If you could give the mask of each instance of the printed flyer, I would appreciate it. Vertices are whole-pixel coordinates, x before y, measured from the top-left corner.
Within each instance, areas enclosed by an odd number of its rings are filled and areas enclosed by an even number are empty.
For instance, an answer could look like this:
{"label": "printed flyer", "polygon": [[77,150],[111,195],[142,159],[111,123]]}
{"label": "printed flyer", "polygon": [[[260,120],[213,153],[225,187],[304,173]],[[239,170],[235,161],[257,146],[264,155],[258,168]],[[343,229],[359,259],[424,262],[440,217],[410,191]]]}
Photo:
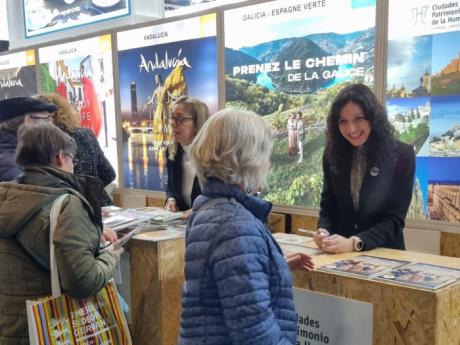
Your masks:
{"label": "printed flyer", "polygon": [[166,174],[166,160],[165,153],[167,145],[172,142],[172,131],[169,121],[169,117],[174,101],[182,95],[188,95],[198,99],[207,104],[211,113],[218,110],[218,78],[216,24],[216,13],[169,23],[121,32],[117,35],[120,91],[123,143],[124,185],[128,188],[150,190],[163,190]]}
{"label": "printed flyer", "polygon": [[129,15],[130,13],[130,0],[23,0],[23,4],[25,27],[25,37],[32,37],[40,35],[87,24]]}
{"label": "printed flyer", "polygon": [[319,270],[333,272],[339,274],[366,277],[371,277],[393,268],[401,266],[409,263],[408,261],[392,260],[378,257],[363,255],[361,255],[350,259],[342,260],[320,267]]}
{"label": "printed flyer", "polygon": [[375,52],[375,0],[323,0],[315,1],[281,0],[225,11],[225,72],[226,106],[251,110],[266,118],[272,129],[275,139],[272,160],[272,169],[268,179],[268,191],[264,197],[271,201],[287,205],[319,206],[323,178],[321,166],[324,145],[326,120],[331,102],[342,88],[352,82],[362,82],[373,88]]}
{"label": "printed flyer", "polygon": [[0,100],[8,98],[30,96],[36,95],[37,91],[36,68],[35,55],[34,50],[24,51],[10,54],[0,55]]}
{"label": "printed flyer", "polygon": [[111,39],[111,35],[100,36],[39,49],[40,75],[42,91],[46,93],[58,93],[69,101],[79,113],[81,126],[89,128],[94,132],[105,155],[117,172],[117,153],[113,74]]}
{"label": "printed flyer", "polygon": [[392,282],[398,284],[413,286],[429,290],[436,290],[455,282],[460,278],[460,270],[440,266],[418,263],[410,263],[405,265],[395,268],[387,272],[377,275],[375,279]]}
{"label": "printed flyer", "polygon": [[412,218],[441,220],[460,223],[460,178],[455,172],[460,168],[460,3],[438,0],[415,0],[403,1],[391,0],[389,10],[389,33],[387,87],[387,101],[388,115],[395,128],[399,139],[412,145],[417,154],[415,188],[408,217]]}

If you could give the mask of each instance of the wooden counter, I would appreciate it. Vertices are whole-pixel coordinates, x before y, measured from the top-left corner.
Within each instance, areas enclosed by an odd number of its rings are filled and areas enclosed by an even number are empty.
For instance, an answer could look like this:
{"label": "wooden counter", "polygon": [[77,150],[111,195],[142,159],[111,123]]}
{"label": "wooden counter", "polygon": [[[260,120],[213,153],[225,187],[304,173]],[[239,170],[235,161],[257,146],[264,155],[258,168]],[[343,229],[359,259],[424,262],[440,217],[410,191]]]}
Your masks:
{"label": "wooden counter", "polygon": [[158,232],[140,234],[131,241],[129,246],[131,270],[131,331],[134,345],[171,345],[177,343],[181,308],[181,290],[184,278],[184,237],[160,241],[155,241],[155,236]]}
{"label": "wooden counter", "polygon": [[[373,345],[460,345],[460,283],[447,286],[436,291],[429,291],[413,287],[398,285],[386,282],[374,281],[363,278],[343,276],[327,272],[313,271],[315,272],[297,272],[293,274],[294,286],[314,291],[373,304],[374,308],[373,317]],[[386,258],[439,265],[455,268],[460,268],[460,259],[386,249],[376,249],[363,254]],[[329,264],[336,261],[350,258],[363,253],[348,253],[337,255],[319,255],[314,257],[314,261],[317,267]]]}
{"label": "wooden counter", "polygon": [[[437,291],[428,291],[417,288],[361,278],[337,275],[333,273],[315,271],[293,273],[294,286],[312,291],[369,303],[373,304],[373,345],[460,345],[460,283],[444,287]],[[155,241],[155,233],[147,234],[130,241],[131,275],[131,326],[133,343],[137,345],[171,345],[177,343],[179,328],[184,265],[184,237],[162,241]],[[386,249],[378,249],[362,253],[350,253],[338,255],[321,254],[314,257],[315,265],[319,267],[340,260],[363,254],[393,259],[434,264],[449,267],[460,268],[460,259],[424,254]],[[315,247],[311,241],[308,246]]]}

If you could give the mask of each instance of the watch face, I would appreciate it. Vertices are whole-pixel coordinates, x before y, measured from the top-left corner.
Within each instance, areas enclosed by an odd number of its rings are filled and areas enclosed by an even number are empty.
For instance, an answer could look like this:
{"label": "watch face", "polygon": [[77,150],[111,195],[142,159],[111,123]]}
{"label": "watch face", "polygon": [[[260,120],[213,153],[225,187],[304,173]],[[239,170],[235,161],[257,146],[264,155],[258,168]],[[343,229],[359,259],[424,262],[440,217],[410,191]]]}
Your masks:
{"label": "watch face", "polygon": [[357,252],[358,251],[362,250],[363,247],[363,243],[361,239],[355,238],[354,239],[354,248]]}

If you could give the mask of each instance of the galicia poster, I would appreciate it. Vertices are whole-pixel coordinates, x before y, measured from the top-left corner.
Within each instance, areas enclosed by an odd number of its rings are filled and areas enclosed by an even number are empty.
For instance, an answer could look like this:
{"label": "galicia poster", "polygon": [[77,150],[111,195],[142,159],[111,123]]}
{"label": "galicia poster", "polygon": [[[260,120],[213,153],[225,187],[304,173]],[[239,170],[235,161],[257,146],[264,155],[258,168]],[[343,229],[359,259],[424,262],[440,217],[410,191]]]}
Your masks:
{"label": "galicia poster", "polygon": [[459,169],[460,159],[460,3],[437,0],[415,0],[403,1],[391,0],[389,10],[389,35],[387,81],[387,100],[388,114],[400,140],[412,145],[417,154],[415,190],[408,217],[413,218],[441,220],[460,223],[460,177],[455,174]]}
{"label": "galicia poster", "polygon": [[225,81],[227,106],[252,110],[264,117],[271,125],[275,139],[272,160],[272,169],[268,179],[268,190],[265,196],[268,200],[287,205],[319,206],[322,183],[322,159],[325,136],[326,119],[331,102],[341,88],[350,83],[362,82],[373,88],[375,52],[375,0],[322,0],[316,1],[282,0],[225,11]]}
{"label": "galicia poster", "polygon": [[28,96],[34,96],[37,92],[37,85],[36,74],[35,55],[34,50],[24,51],[10,54],[0,55],[0,100],[8,98]]}
{"label": "galicia poster", "polygon": [[23,4],[25,27],[25,37],[32,37],[78,26],[119,17],[130,15],[130,0],[23,0]]}
{"label": "galicia poster", "polygon": [[123,142],[124,185],[128,188],[151,190],[162,190],[166,171],[165,149],[172,139],[172,130],[169,123],[169,116],[175,99],[183,95],[189,95],[206,103],[212,113],[218,110],[218,78],[216,24],[216,13],[174,22],[121,32],[117,35],[121,109]]}
{"label": "galicia poster", "polygon": [[111,41],[111,34],[42,48],[39,49],[41,92],[58,93],[69,101],[79,113],[81,126],[89,128],[94,132],[105,155],[117,172],[117,153],[113,71]]}

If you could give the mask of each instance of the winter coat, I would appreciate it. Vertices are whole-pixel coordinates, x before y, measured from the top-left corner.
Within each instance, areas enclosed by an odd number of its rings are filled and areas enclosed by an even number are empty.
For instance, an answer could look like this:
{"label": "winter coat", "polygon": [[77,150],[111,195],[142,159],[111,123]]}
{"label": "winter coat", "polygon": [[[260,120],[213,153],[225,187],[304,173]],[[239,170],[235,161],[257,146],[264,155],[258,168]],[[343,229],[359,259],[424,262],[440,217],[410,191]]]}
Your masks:
{"label": "winter coat", "polygon": [[[116,174],[114,169],[104,154],[94,133],[89,128],[76,128],[73,132],[65,131],[77,142],[77,151],[75,156],[76,162],[74,169],[76,174],[96,177],[100,179],[104,186],[106,186],[116,179]],[[112,205],[112,202],[109,196],[104,190],[101,195],[101,202],[102,206]]]}
{"label": "winter coat", "polygon": [[0,182],[5,181],[10,181],[22,173],[22,169],[16,164],[16,159],[15,154],[17,142],[17,137],[13,134],[4,130],[0,130]]}
{"label": "winter coat", "polygon": [[184,345],[206,344],[219,345],[227,344],[280,345],[294,344],[296,339],[296,315],[293,300],[291,275],[280,248],[264,225],[271,208],[270,203],[245,194],[238,187],[227,185],[215,178],[209,178],[202,190],[202,195],[196,199],[186,232],[185,277],[182,300],[182,311],[179,344]]}
{"label": "winter coat", "polygon": [[112,277],[117,261],[116,256],[111,253],[99,253],[101,231],[99,210],[93,208],[90,203],[77,189],[81,183],[93,191],[98,189],[93,187],[101,182],[89,177],[78,177],[60,170],[47,167],[25,169],[25,174],[20,180],[29,182],[29,184],[10,182],[0,183],[0,277],[0,345],[23,345],[29,344],[25,300],[51,295],[49,265],[49,215],[53,201],[65,192],[69,194],[63,204],[54,238],[56,258],[60,276],[61,289],[77,299],[96,294]]}

